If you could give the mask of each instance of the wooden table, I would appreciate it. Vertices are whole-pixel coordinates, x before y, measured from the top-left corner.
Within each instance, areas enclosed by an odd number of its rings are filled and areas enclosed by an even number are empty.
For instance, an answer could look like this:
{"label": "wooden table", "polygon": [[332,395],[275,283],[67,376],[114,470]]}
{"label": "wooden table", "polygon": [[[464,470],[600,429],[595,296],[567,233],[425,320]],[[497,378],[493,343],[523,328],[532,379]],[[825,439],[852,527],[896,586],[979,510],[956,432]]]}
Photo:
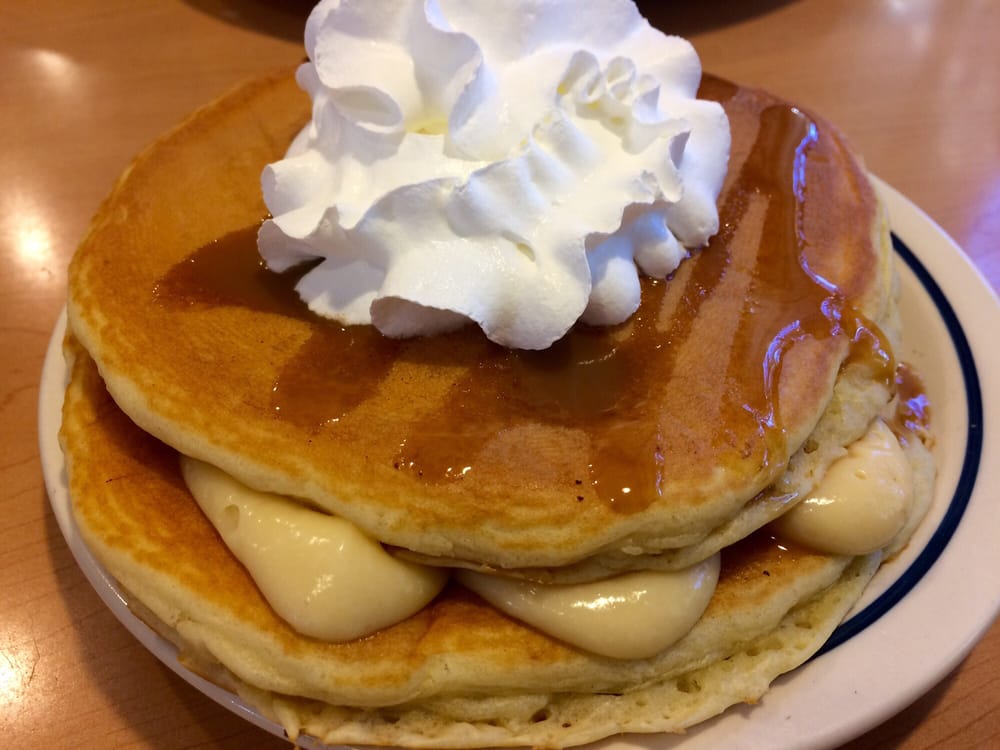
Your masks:
{"label": "wooden table", "polygon": [[[97,204],[133,154],[185,114],[242,79],[301,59],[301,32],[307,5],[265,0],[76,0],[4,0],[0,14],[0,173],[6,182],[0,193],[0,641],[0,738],[11,748],[275,748],[288,746],[208,701],[146,652],[104,607],[75,564],[57,528],[44,490],[37,450],[36,408],[39,376],[46,344],[63,304],[67,263]],[[873,171],[920,205],[962,246],[996,290],[1000,281],[1000,4],[991,0],[822,0],[739,2],[711,1],[693,10],[649,10],[662,27],[693,39],[707,69],[742,82],[761,85],[826,115],[848,133]],[[1000,625],[995,625],[961,665],[915,704],[846,747],[948,750],[1000,746]]]}

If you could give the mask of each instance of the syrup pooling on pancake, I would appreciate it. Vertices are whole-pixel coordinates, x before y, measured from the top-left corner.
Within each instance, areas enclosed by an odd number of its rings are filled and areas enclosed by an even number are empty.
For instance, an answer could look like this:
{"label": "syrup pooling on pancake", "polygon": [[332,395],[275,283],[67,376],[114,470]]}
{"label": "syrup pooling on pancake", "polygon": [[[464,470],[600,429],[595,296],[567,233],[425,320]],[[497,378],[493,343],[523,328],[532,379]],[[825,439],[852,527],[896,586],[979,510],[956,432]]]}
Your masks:
{"label": "syrup pooling on pancake", "polygon": [[654,409],[649,399],[655,374],[654,361],[663,353],[665,342],[656,324],[657,301],[663,297],[663,285],[648,281],[643,304],[631,321],[612,331],[579,325],[545,351],[531,352],[495,348],[450,389],[447,409],[429,413],[400,443],[399,468],[419,474],[425,481],[460,480],[476,469],[477,462],[495,437],[522,424],[541,422],[584,433],[589,441],[588,475],[575,478],[572,490],[579,491],[584,483],[592,486],[602,501],[621,513],[639,509],[658,495],[663,466],[659,434],[648,430],[641,417]]}
{"label": "syrup pooling on pancake", "polygon": [[[256,242],[259,225],[255,224],[208,243],[172,269],[154,288],[154,296],[160,304],[171,307],[232,305],[267,313],[297,318],[316,324],[310,337],[272,386],[271,405],[276,416],[317,431],[324,425],[333,423],[371,396],[396,355],[398,343],[365,326],[345,327],[325,320],[312,313],[294,290],[297,283],[314,263],[307,262],[279,274],[268,270],[259,255]],[[356,377],[362,371],[367,377]]]}
{"label": "syrup pooling on pancake", "polygon": [[267,269],[256,250],[256,235],[260,225],[255,224],[221,237],[201,247],[182,262],[174,266],[154,287],[153,296],[159,304],[173,308],[183,308],[196,305],[215,306],[228,305],[242,307],[262,312],[300,318],[313,317],[294,290],[294,286],[306,269],[305,265],[277,274]]}
{"label": "syrup pooling on pancake", "polygon": [[895,378],[897,404],[888,424],[902,444],[917,438],[926,442],[930,440],[930,429],[931,409],[925,387],[918,373],[906,363],[901,363],[896,367]]}

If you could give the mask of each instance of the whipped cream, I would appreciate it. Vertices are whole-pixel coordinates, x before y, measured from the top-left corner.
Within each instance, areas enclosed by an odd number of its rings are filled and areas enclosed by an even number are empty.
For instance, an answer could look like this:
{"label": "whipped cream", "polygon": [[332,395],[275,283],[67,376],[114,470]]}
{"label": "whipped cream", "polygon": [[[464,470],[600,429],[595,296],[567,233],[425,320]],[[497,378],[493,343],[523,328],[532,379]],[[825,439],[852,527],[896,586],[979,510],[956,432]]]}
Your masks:
{"label": "whipped cream", "polygon": [[312,120],[296,138],[283,159],[266,167],[262,176],[264,198],[271,215],[259,232],[259,249],[267,265],[278,273],[310,258],[323,260],[301,278],[296,290],[314,312],[347,324],[373,324],[390,337],[437,334],[473,321],[495,342],[513,348],[544,349],[580,320],[596,326],[623,322],[639,307],[639,271],[655,278],[671,274],[691,248],[701,247],[718,229],[717,199],[727,167],[730,138],[727,118],[719,104],[695,99],[702,67],[690,43],[654,30],[629,0],[493,2],[489,0],[326,0],[313,9],[305,30],[308,59],[297,71],[297,80],[313,99]]}

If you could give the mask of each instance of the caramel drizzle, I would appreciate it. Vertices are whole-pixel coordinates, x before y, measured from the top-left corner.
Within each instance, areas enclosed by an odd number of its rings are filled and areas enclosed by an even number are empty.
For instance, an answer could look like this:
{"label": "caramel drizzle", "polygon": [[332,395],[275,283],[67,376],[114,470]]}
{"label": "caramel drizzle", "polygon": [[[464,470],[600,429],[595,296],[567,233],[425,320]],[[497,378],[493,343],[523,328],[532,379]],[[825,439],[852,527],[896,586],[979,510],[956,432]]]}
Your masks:
{"label": "caramel drizzle", "polygon": [[[756,404],[730,404],[731,408],[743,408],[754,413],[764,452],[760,462],[783,462],[788,459],[782,426],[779,390],[786,353],[801,340],[846,336],[850,342],[848,362],[864,361],[878,378],[889,384],[894,365],[890,348],[876,325],[856,310],[837,286],[810,268],[805,252],[809,242],[803,211],[809,188],[807,166],[809,153],[820,139],[816,124],[795,107],[773,106],[761,112],[759,137],[719,217],[724,228],[718,240],[725,243],[745,212],[747,197],[753,194],[766,196],[767,210],[761,239],[765,255],[758,263],[736,341],[740,344],[730,362],[729,377],[737,377],[736,369],[756,360],[761,350],[760,390],[763,400]],[[813,283],[802,283],[803,277]]]}
{"label": "caramel drizzle", "polygon": [[314,264],[299,266],[279,275],[267,269],[257,250],[258,223],[230,233],[208,243],[174,266],[159,281],[153,289],[154,300],[159,304],[173,309],[184,308],[232,306],[305,320],[314,318],[295,290],[296,283]]}
{"label": "caramel drizzle", "polygon": [[295,291],[296,284],[316,263],[302,264],[282,273],[269,271],[258,253],[256,237],[260,225],[256,224],[227,234],[205,245],[168,271],[154,289],[154,298],[159,304],[176,309],[231,306],[310,322],[311,335],[287,364],[273,384],[270,403],[275,417],[289,421],[315,434],[325,426],[334,424],[372,396],[389,370],[398,350],[398,342],[385,338],[370,326],[343,326],[313,314]]}
{"label": "caramel drizzle", "polygon": [[926,442],[930,441],[931,406],[922,380],[913,368],[907,363],[903,362],[898,365],[895,372],[896,401],[894,410],[887,424],[902,444],[915,438]]}
{"label": "caramel drizzle", "polygon": [[[651,349],[660,350],[663,334],[656,332],[655,317],[665,284],[648,284],[643,292],[650,300],[630,322],[609,331],[578,325],[546,351],[529,352],[492,347],[489,355],[477,362],[451,389],[446,407],[429,414],[401,440],[396,466],[430,480],[459,479],[473,471],[477,455],[504,431],[537,422],[585,432],[590,439],[589,482],[614,508],[629,502],[632,492],[658,492],[662,466],[658,435],[644,432],[638,418],[646,411],[650,382],[642,374]],[[583,478],[576,478],[573,491],[584,483]]]}

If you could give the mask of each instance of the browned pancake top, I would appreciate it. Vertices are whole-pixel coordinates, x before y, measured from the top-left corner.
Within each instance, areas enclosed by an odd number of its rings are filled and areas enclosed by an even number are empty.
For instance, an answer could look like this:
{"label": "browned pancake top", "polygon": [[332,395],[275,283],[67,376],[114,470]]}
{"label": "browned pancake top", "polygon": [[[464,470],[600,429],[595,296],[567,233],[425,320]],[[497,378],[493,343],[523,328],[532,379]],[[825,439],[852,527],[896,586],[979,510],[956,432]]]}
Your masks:
{"label": "browned pancake top", "polygon": [[309,499],[352,520],[381,540],[431,554],[452,555],[503,566],[564,564],[641,534],[668,546],[689,544],[726,519],[780,474],[788,457],[805,439],[826,404],[840,364],[852,346],[884,377],[886,355],[870,320],[881,315],[886,285],[876,198],[860,166],[831,126],[763,93],[706,78],[702,95],[722,101],[734,132],[730,171],[720,201],[721,230],[708,247],[693,253],[669,280],[644,281],[642,306],[629,322],[612,329],[577,328],[545,353],[511,352],[488,342],[474,326],[451,335],[403,341],[386,340],[370,327],[346,328],[308,313],[291,289],[298,274],[271,274],[259,264],[253,233],[265,214],[259,187],[260,169],[280,156],[309,113],[308,102],[287,75],[253,83],[205,109],[141,155],[101,209],[72,263],[69,320],[121,406],[139,425],[179,450],[217,465],[253,486]]}

